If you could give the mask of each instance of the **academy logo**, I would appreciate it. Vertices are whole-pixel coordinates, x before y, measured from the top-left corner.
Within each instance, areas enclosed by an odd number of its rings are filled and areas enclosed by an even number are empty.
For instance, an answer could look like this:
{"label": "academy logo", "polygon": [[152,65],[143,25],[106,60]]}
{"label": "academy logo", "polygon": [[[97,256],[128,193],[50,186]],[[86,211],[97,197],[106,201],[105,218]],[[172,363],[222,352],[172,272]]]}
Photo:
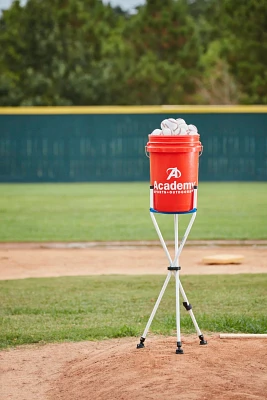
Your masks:
{"label": "academy logo", "polygon": [[195,180],[194,182],[185,182],[183,183],[179,182],[179,183],[175,181],[171,183],[166,183],[154,181],[154,190],[157,190],[162,191],[162,190],[166,191],[171,194],[177,193],[177,191],[184,193],[192,192],[196,184]]}
{"label": "academy logo", "polygon": [[[166,172],[168,175],[167,180],[170,180],[172,177],[177,179],[181,177],[181,174],[182,176],[180,169],[179,171],[177,167],[173,168],[168,168]],[[170,174],[169,172],[170,170]]]}
{"label": "academy logo", "polygon": [[[196,182],[179,182],[175,180],[181,178],[182,174],[180,170],[176,167],[172,167],[174,168],[168,168],[166,171],[167,177],[165,182],[154,181],[154,193],[165,194],[181,194],[192,193],[196,184]],[[171,178],[175,179],[171,182],[166,182],[170,180]]]}

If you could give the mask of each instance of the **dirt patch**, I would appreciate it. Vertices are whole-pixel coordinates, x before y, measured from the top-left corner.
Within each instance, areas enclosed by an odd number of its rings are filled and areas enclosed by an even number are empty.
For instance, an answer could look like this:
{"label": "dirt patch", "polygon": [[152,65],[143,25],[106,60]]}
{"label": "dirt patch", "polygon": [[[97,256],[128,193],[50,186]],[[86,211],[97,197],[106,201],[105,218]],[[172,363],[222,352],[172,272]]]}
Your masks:
{"label": "dirt patch", "polygon": [[[39,277],[74,276],[83,275],[116,274],[136,275],[145,274],[166,274],[168,260],[162,248],[158,246],[141,247],[131,246],[113,246],[85,248],[40,248],[14,247],[6,245],[0,248],[0,280]],[[250,273],[267,273],[267,246],[260,246],[256,247],[248,246],[188,246],[183,249],[180,259],[181,275],[200,274],[227,274]],[[240,254],[244,256],[244,261],[239,265],[204,265],[202,261],[203,257],[217,254]],[[171,257],[175,251],[170,247]]]}
{"label": "dirt patch", "polygon": [[202,399],[213,400],[266,400],[267,386],[267,339],[222,340],[215,336],[208,337],[208,346],[199,346],[197,337],[187,336],[183,340],[184,355],[176,355],[176,337],[161,338],[148,337],[145,349],[136,349],[137,338],[97,342],[69,343],[40,346],[32,346],[1,352],[2,372],[1,376],[3,399],[22,400],[52,400],[56,399],[73,400],[132,400],[141,399],[198,400]]}

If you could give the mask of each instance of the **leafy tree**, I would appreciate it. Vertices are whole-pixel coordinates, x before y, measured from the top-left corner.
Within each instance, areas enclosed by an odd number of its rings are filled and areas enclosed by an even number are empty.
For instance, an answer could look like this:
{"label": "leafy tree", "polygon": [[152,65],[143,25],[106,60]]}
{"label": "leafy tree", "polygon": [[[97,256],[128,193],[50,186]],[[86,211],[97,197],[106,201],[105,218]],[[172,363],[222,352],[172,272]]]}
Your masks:
{"label": "leafy tree", "polygon": [[198,73],[198,64],[200,53],[200,45],[193,20],[188,14],[188,6],[184,0],[177,1],[169,0],[163,2],[159,0],[147,0],[146,5],[140,8],[138,14],[133,17],[126,26],[125,38],[131,51],[131,64],[127,72],[127,82],[130,104],[167,104],[194,103],[193,97],[195,90],[195,83],[194,78]]}
{"label": "leafy tree", "polygon": [[211,104],[215,105],[222,104],[238,104],[241,93],[234,76],[230,72],[230,67],[226,60],[221,56],[222,50],[222,42],[218,40],[215,40],[210,43],[206,52],[201,55],[200,64],[202,68],[202,72],[201,79],[197,79],[197,95],[195,96],[196,100],[199,104]]}
{"label": "leafy tree", "polygon": [[28,0],[24,8],[15,0],[10,8],[4,11],[0,17],[0,106],[41,105],[96,105],[119,104],[234,104],[239,102],[248,104],[267,103],[267,11],[266,0],[147,0],[145,5],[138,7],[136,15],[130,15],[118,7],[103,4],[101,0]]}
{"label": "leafy tree", "polygon": [[[5,11],[1,19],[0,30],[0,45],[3,50],[0,59],[0,101],[2,105],[38,105],[99,104],[103,103],[102,92],[98,89],[102,86],[101,71],[98,64],[102,62],[102,52],[104,43],[120,17],[110,6],[104,6],[100,0],[49,0],[43,1],[29,0],[24,8],[20,6],[19,1],[15,1],[9,10]],[[14,87],[18,91],[13,91]]]}
{"label": "leafy tree", "polygon": [[224,55],[229,64],[231,73],[235,76],[242,89],[243,94],[241,99],[242,103],[255,104],[259,103],[267,104],[267,71],[266,67],[267,63],[267,7],[266,0],[249,0],[245,1],[239,0],[223,0],[222,4],[223,22],[226,31],[225,35],[228,44],[224,46]]}
{"label": "leafy tree", "polygon": [[[266,70],[267,58],[267,6],[265,0],[197,0],[193,1],[189,0],[190,5],[189,9],[198,26],[198,32],[201,39],[202,53],[200,64],[203,74],[202,80],[198,82],[198,101],[213,103],[219,100],[219,104],[245,103],[250,104],[267,104],[267,74]],[[220,91],[222,95],[218,96]]]}

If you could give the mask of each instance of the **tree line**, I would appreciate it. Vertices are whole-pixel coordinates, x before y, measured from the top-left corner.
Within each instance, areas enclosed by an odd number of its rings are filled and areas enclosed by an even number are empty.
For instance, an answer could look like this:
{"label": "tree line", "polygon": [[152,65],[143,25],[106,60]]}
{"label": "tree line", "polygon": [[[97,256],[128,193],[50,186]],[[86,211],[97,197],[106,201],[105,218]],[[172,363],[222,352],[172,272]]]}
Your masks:
{"label": "tree line", "polygon": [[19,0],[15,0],[9,9],[2,11],[0,18],[0,106],[48,106],[71,105],[148,105],[171,104],[267,104],[267,4],[265,0],[148,0],[131,15],[119,7],[103,4],[101,0],[28,0],[25,6],[21,6]]}

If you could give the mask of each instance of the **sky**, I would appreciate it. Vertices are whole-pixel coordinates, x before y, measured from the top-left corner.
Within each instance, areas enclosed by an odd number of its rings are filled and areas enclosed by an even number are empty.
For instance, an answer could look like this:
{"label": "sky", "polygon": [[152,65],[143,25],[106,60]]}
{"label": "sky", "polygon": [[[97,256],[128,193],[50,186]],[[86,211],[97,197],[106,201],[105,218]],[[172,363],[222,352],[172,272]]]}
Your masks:
{"label": "sky", "polygon": [[[145,0],[101,0],[105,3],[110,3],[114,6],[119,6],[123,9],[131,11],[132,10],[137,6],[141,4],[144,4]],[[0,0],[0,9],[5,9],[9,7],[11,5],[12,1],[13,0]],[[27,1],[25,0],[21,0],[21,4],[25,3]]]}

